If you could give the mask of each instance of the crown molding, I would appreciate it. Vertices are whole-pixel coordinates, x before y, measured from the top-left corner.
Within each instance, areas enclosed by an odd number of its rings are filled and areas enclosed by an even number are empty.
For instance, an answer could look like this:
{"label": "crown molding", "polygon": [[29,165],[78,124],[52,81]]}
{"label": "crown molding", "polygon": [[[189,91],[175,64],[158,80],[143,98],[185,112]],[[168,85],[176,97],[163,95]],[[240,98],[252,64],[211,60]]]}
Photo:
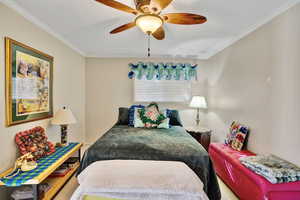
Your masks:
{"label": "crown molding", "polygon": [[29,21],[37,26],[51,35],[62,42],[76,52],[85,57],[86,55],[85,53],[78,48],[73,45],[73,44],[69,42],[63,37],[50,28],[49,26],[42,22],[16,3],[15,1],[11,0],[0,0],[0,3],[2,3],[8,7],[16,11],[17,12]]}
{"label": "crown molding", "polygon": [[238,41],[245,37],[259,28],[273,20],[276,17],[283,13],[297,4],[300,3],[300,0],[290,0],[285,4],[273,12],[257,23],[251,26],[247,29],[235,37],[226,40],[226,41],[218,43],[218,44],[213,47],[211,52],[210,53],[203,56],[202,57],[206,59],[208,59],[214,56],[220,52],[228,47],[229,47]]}

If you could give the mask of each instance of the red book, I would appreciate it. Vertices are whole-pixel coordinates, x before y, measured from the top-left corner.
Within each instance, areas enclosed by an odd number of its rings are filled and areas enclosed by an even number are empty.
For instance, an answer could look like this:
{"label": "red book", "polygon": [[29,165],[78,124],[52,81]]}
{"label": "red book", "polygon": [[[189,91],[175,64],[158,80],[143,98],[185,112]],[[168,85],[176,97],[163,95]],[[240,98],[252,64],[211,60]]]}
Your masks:
{"label": "red book", "polygon": [[62,177],[66,175],[71,169],[72,168],[65,168],[61,169],[58,169],[52,173],[49,177]]}

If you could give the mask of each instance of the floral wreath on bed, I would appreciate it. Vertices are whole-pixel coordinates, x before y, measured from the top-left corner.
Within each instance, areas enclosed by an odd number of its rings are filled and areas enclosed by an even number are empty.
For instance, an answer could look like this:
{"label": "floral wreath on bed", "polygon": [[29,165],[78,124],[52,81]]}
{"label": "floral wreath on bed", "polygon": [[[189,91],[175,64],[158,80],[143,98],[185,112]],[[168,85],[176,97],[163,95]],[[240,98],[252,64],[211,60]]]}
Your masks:
{"label": "floral wreath on bed", "polygon": [[159,112],[159,109],[157,103],[153,102],[149,104],[145,110],[145,108],[141,109],[138,110],[140,117],[141,121],[145,124],[146,127],[153,127],[157,126],[163,122],[166,118],[163,114]]}

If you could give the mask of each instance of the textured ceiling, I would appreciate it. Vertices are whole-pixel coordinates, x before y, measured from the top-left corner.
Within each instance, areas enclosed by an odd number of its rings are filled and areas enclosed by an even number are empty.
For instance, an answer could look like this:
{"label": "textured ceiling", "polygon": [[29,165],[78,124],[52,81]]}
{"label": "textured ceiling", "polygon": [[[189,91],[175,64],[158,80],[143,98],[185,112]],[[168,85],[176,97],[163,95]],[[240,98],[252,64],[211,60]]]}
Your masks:
{"label": "textured ceiling", "polygon": [[[146,35],[136,28],[114,35],[108,34],[111,30],[123,24],[133,21],[135,16],[127,13],[116,10],[98,3],[93,0],[0,0],[2,2],[16,10],[25,17],[51,33],[82,54],[89,57],[145,57],[147,44]],[[225,1],[213,0],[176,0],[162,13],[177,12],[189,12],[203,15],[208,18],[208,22],[204,24],[187,26],[181,25],[165,24],[166,38],[164,41],[151,40],[152,53],[153,57],[207,59],[263,24],[267,22],[277,15],[299,2],[298,0],[229,0]],[[120,2],[134,7],[134,0],[119,0]]]}

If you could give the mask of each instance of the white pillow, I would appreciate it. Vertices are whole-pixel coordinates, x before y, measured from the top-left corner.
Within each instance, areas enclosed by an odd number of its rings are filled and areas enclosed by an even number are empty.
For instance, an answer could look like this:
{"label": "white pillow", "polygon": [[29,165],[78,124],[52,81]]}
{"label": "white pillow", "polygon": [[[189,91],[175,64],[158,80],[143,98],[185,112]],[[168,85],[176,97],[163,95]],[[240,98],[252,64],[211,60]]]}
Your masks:
{"label": "white pillow", "polygon": [[134,127],[137,128],[143,128],[145,125],[142,121],[140,117],[139,112],[138,112],[140,108],[135,108],[134,113]]}
{"label": "white pillow", "polygon": [[162,129],[168,129],[169,128],[169,124],[170,118],[167,118],[161,122],[158,126],[157,128]]}
{"label": "white pillow", "polygon": [[160,110],[160,114],[161,112],[167,119],[167,109],[164,109]]}

